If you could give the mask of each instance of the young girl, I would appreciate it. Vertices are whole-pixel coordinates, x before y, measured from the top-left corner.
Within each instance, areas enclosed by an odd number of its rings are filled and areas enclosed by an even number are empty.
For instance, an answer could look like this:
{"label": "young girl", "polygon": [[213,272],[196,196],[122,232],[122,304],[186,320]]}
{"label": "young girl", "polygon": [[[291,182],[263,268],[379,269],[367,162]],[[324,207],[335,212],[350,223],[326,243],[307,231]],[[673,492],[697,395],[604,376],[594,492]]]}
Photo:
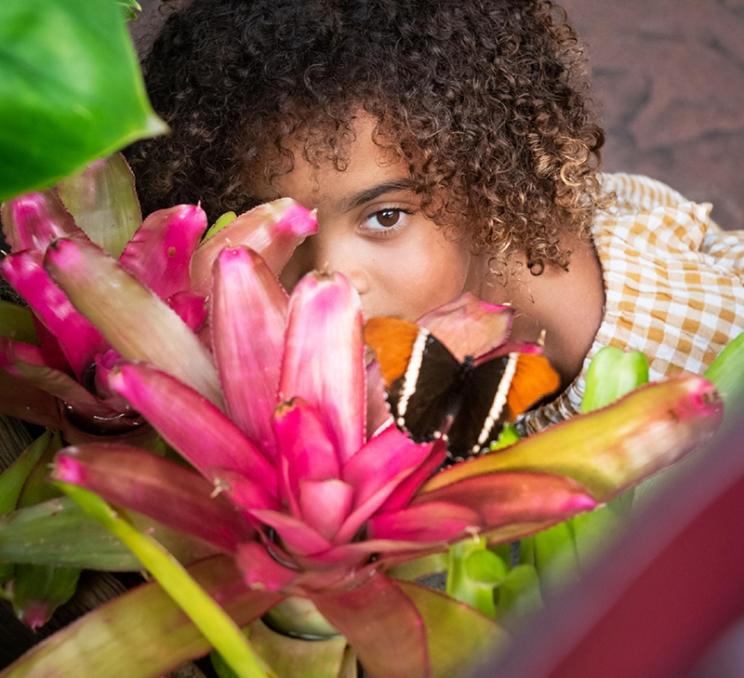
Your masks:
{"label": "young girl", "polygon": [[318,210],[320,232],[299,250],[283,277],[288,286],[310,267],[343,271],[360,292],[366,316],[395,315],[411,320],[467,290],[494,303],[510,303],[516,308],[515,339],[534,340],[545,330],[545,352],[562,377],[561,393],[553,401],[527,414],[520,424],[527,433],[577,413],[583,390],[583,373],[593,354],[605,344],[644,351],[650,361],[652,380],[684,370],[700,373],[729,340],[744,329],[744,231],[723,232],[709,218],[710,205],[692,203],[662,184],[642,177],[598,173],[602,134],[587,106],[583,55],[564,13],[551,2],[538,0],[197,0],[170,16],[144,65],[153,106],[173,129],[170,136],[143,143],[129,151],[145,213],[168,204],[200,200],[211,218],[285,195]]}

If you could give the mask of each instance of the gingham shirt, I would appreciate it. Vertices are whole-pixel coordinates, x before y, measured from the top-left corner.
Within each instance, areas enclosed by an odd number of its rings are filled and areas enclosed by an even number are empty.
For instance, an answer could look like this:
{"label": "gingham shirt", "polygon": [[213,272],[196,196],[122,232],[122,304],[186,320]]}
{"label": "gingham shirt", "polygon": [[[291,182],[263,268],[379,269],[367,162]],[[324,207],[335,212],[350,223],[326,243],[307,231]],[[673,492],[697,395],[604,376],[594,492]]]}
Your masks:
{"label": "gingham shirt", "polygon": [[604,190],[615,193],[616,199],[611,207],[598,215],[592,228],[593,238],[602,269],[605,292],[603,319],[578,377],[557,399],[523,416],[517,424],[522,433],[532,433],[578,413],[584,391],[586,370],[593,356],[605,345],[644,352],[649,361],[651,381],[683,371],[701,374],[728,342],[744,330],[744,230],[724,231],[710,219],[711,204],[691,202],[664,184],[646,177],[626,174],[603,174],[602,179]]}

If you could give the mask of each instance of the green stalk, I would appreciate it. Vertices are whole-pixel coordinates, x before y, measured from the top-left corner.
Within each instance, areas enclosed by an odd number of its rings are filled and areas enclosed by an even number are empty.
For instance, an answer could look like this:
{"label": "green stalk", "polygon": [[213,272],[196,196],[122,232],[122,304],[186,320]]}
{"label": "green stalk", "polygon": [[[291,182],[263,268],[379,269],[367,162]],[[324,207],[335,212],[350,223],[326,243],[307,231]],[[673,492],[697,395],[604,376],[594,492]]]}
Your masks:
{"label": "green stalk", "polygon": [[92,492],[64,483],[58,483],[59,487],[93,517],[98,520],[130,549],[169,595],[184,611],[240,678],[267,678],[274,675],[254,652],[240,629],[225,612],[188,573],[184,567],[156,541],[136,530],[132,525],[122,518],[103,500]]}

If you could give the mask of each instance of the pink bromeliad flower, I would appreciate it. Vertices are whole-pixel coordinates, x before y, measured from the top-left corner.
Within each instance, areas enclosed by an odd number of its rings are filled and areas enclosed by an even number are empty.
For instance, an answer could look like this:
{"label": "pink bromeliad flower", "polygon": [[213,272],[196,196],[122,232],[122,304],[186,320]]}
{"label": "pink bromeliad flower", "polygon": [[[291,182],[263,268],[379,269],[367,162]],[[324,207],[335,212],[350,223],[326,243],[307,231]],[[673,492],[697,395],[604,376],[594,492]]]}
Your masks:
{"label": "pink bromeliad flower", "polygon": [[[380,412],[381,394],[367,385],[360,300],[345,278],[337,274],[311,273],[301,280],[289,298],[261,257],[247,248],[225,248],[215,260],[210,305],[212,354],[184,323],[163,311],[163,304],[99,249],[75,240],[58,240],[49,248],[46,267],[76,305],[129,361],[112,368],[108,387],[143,416],[191,464],[193,470],[129,446],[92,444],[69,448],[57,455],[55,479],[91,489],[115,504],[125,506],[206,541],[232,556],[256,602],[240,623],[247,623],[288,597],[307,599],[351,644],[372,676],[430,676],[432,665],[419,588],[388,576],[390,565],[439,550],[467,536],[484,532],[493,543],[517,538],[591,508],[694,447],[715,428],[721,413],[709,383],[691,376],[649,392],[620,411],[607,410],[555,428],[552,440],[546,433],[536,447],[529,439],[498,455],[487,455],[433,476],[445,457],[443,442],[416,444],[392,425],[367,426],[369,408]],[[133,319],[172,349],[161,363],[127,355],[128,324]],[[651,419],[656,435],[652,441],[641,430]],[[633,423],[623,428],[616,425],[629,414]],[[483,642],[499,637],[496,624]],[[572,439],[573,448],[561,447],[562,438]],[[480,341],[481,323],[472,333]],[[483,313],[487,325],[496,316]]]}
{"label": "pink bromeliad flower", "polygon": [[[140,219],[130,175],[116,195],[117,213],[110,204],[101,205],[109,196],[95,184],[103,173],[111,184],[111,168],[95,165],[82,185],[62,186],[56,191],[23,195],[4,204],[2,211],[5,236],[12,251],[0,264],[1,273],[29,305],[35,315],[37,344],[0,335],[0,411],[32,422],[64,429],[67,439],[78,440],[92,434],[127,434],[142,421],[106,386],[106,373],[120,356],[93,325],[70,302],[43,267],[44,253],[57,238],[72,238],[86,242],[100,231],[115,230],[107,221],[116,217],[123,224]],[[180,205],[152,213],[124,242],[103,242],[117,256],[120,266],[164,301],[194,332],[202,330],[207,314],[205,302],[212,262],[226,242],[251,245],[279,271],[300,241],[317,229],[314,216],[291,200],[281,200],[243,214],[209,240],[201,241],[207,225],[206,213],[197,205]],[[149,354],[169,349],[142,335],[140,344],[150,344]],[[86,225],[87,232],[81,228],[60,198],[60,194],[76,207],[78,221]],[[86,196],[95,201],[83,211]],[[126,165],[115,169],[128,172]]]}

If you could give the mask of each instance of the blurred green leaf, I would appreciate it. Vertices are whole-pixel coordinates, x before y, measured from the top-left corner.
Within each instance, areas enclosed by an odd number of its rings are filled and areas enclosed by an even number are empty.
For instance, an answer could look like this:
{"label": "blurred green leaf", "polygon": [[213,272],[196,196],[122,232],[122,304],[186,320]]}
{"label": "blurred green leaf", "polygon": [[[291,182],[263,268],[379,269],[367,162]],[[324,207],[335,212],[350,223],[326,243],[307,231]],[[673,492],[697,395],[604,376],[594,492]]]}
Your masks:
{"label": "blurred green leaf", "polygon": [[540,578],[541,589],[544,597],[557,591],[569,582],[577,581],[580,576],[578,557],[575,548],[573,531],[568,521],[556,525],[533,536],[535,560],[535,566]]}
{"label": "blurred green leaf", "polygon": [[135,55],[118,0],[33,0],[3,0],[0,4],[0,201],[30,190],[43,188],[82,168],[90,161],[108,155],[138,139],[162,133],[168,129],[150,108]]}
{"label": "blurred green leaf", "polygon": [[736,409],[733,405],[740,404],[744,396],[744,331],[728,344],[707,369],[704,376],[714,384],[723,397],[727,416]]}
{"label": "blurred green leaf", "polygon": [[601,349],[592,360],[587,371],[585,391],[582,402],[582,412],[590,412],[610,404],[631,391],[647,383],[649,378],[648,362],[644,354],[638,351],[623,351],[617,347],[607,346]]}
{"label": "blurred green leaf", "polygon": [[517,566],[510,570],[498,589],[498,596],[497,619],[510,629],[516,627],[525,619],[543,607],[543,601],[540,589],[540,579],[534,566],[526,563]]}
{"label": "blurred green leaf", "polygon": [[136,19],[142,11],[142,7],[137,0],[117,0],[120,7],[126,20],[131,21]]}

